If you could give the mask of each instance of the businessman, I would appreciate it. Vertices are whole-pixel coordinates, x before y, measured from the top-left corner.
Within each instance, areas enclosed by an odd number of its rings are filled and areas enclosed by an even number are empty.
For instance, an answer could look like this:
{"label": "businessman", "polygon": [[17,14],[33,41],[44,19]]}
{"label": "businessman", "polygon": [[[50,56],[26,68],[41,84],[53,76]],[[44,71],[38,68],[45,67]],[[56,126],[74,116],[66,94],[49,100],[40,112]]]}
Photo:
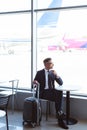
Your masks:
{"label": "businessman", "polygon": [[56,102],[55,103],[55,105],[56,115],[58,119],[58,123],[61,128],[68,129],[68,127],[64,121],[65,117],[65,115],[62,110],[62,104],[63,92],[61,91],[56,90],[55,87],[55,81],[60,85],[64,84],[63,83],[63,80],[61,78],[56,72],[57,71],[53,70],[53,67],[54,65],[51,58],[47,58],[43,60],[44,68],[41,70],[37,71],[36,75],[33,82],[37,84],[38,82],[40,85],[40,98],[46,99],[52,101]]}

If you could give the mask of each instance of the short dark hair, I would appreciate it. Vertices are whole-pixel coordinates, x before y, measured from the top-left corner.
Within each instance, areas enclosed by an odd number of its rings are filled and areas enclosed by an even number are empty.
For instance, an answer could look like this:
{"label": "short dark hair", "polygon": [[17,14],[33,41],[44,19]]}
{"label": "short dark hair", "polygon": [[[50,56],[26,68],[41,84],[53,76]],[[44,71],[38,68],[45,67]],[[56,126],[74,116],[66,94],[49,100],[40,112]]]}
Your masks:
{"label": "short dark hair", "polygon": [[53,59],[51,58],[47,58],[43,60],[43,63],[46,63],[50,61],[51,60]]}

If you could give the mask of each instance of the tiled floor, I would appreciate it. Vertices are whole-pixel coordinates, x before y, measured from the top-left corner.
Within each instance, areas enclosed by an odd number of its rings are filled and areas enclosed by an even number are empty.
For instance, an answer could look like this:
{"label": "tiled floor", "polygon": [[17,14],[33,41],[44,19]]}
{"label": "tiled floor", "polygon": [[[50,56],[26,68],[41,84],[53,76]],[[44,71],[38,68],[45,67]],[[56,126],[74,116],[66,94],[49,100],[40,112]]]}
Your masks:
{"label": "tiled floor", "polygon": [[[64,130],[58,126],[57,119],[54,117],[49,117],[48,121],[46,121],[44,115],[41,122],[41,125],[39,126],[34,127],[36,128],[31,128],[31,127],[27,125],[23,126],[22,122],[23,122],[22,116],[22,112],[14,112],[14,114],[11,113],[13,112],[8,112],[9,114],[8,113],[9,121],[9,130],[30,130],[28,129],[37,130]],[[69,125],[69,130],[87,130],[87,121],[78,121],[78,123],[74,125]],[[5,117],[1,118],[0,119],[0,130],[6,130]]]}

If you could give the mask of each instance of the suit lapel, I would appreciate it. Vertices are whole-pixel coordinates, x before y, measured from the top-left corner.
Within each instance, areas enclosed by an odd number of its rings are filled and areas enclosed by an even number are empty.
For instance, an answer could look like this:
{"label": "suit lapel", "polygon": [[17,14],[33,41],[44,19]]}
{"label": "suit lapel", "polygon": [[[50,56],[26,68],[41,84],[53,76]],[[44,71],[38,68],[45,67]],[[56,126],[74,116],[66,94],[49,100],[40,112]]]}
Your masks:
{"label": "suit lapel", "polygon": [[42,72],[43,80],[44,88],[45,86],[45,70],[43,68]]}

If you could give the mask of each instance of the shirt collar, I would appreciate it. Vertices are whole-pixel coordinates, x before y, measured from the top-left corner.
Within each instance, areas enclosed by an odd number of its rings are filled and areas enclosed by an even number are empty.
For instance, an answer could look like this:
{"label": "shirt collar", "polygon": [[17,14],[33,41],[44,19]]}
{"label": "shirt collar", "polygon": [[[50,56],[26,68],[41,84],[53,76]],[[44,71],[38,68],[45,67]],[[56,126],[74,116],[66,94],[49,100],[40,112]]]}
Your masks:
{"label": "shirt collar", "polygon": [[47,72],[51,70],[44,69],[46,73]]}

